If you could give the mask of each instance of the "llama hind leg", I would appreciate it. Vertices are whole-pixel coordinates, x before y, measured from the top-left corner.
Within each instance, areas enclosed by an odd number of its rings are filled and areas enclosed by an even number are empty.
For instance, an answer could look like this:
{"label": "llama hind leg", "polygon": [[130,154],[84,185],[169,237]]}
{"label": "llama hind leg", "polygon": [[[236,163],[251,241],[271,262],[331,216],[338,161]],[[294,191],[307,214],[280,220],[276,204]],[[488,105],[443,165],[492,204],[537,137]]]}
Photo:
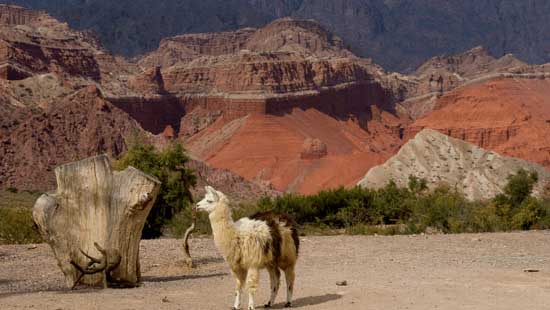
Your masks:
{"label": "llama hind leg", "polygon": [[292,299],[294,286],[295,278],[294,266],[289,266],[291,267],[288,267],[284,270],[287,289],[287,302],[284,307],[291,307],[292,305]]}
{"label": "llama hind leg", "polygon": [[241,306],[241,296],[242,290],[246,280],[247,274],[246,270],[239,270],[235,271],[232,271],[233,275],[235,278],[236,282],[235,295],[235,299],[233,307],[233,310],[239,310]]}
{"label": "llama hind leg", "polygon": [[246,281],[248,289],[249,297],[249,301],[248,310],[254,310],[254,297],[257,290],[259,279],[259,270],[256,268],[252,268],[248,270],[247,279]]}
{"label": "llama hind leg", "polygon": [[279,289],[280,279],[280,272],[278,268],[276,267],[268,267],[268,271],[270,276],[271,291],[270,292],[270,298],[268,302],[265,306],[265,308],[268,308],[274,305],[277,294]]}

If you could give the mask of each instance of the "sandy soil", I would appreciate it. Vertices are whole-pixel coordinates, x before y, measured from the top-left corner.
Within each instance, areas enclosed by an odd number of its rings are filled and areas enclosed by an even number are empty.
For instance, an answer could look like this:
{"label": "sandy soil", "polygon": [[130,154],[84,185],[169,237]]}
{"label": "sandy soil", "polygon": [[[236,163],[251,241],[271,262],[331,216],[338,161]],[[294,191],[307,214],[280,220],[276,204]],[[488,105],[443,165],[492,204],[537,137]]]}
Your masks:
{"label": "sandy soil", "polygon": [[[550,232],[528,232],[530,233],[442,235],[424,236],[368,237],[360,236],[302,237],[303,248],[297,271],[297,282],[295,308],[303,309],[550,309]],[[233,280],[210,239],[194,239],[191,245],[199,266],[195,270],[184,269],[181,258],[181,245],[179,240],[142,241],[142,258],[143,284],[137,289],[83,289],[68,291],[62,287],[62,276],[47,245],[27,246],[0,246],[0,309],[184,309],[230,309],[233,293]],[[267,275],[264,271],[257,302],[265,302],[268,292]],[[285,296],[279,295],[277,308],[281,308]],[[337,286],[336,281],[348,281],[348,286]],[[528,273],[523,269],[536,269],[540,272]]]}

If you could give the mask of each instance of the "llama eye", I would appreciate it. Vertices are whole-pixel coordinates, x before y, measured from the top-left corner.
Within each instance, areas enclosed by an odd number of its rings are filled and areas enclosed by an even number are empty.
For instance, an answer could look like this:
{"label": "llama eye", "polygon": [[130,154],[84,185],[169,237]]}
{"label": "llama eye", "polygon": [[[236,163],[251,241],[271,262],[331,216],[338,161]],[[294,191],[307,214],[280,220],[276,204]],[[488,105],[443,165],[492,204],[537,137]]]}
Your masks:
{"label": "llama eye", "polygon": [[207,200],[208,203],[212,203],[214,201],[210,200]]}

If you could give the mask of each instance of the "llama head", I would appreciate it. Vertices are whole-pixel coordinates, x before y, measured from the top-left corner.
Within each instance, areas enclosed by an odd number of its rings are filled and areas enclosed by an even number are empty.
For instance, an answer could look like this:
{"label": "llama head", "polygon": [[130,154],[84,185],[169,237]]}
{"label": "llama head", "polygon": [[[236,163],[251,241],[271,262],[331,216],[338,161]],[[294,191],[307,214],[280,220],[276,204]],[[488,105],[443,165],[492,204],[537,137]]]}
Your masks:
{"label": "llama head", "polygon": [[221,192],[216,190],[210,186],[205,186],[206,193],[205,196],[196,206],[198,211],[204,211],[210,213],[214,211],[221,201],[226,199],[225,195]]}

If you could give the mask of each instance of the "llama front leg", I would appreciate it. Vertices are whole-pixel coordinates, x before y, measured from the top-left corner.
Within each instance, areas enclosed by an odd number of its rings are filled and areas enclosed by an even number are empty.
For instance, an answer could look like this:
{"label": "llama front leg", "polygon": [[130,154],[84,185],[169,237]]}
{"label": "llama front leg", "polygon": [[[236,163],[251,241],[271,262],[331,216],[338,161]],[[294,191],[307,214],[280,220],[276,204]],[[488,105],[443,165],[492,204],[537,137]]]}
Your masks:
{"label": "llama front leg", "polygon": [[277,294],[279,289],[280,279],[280,270],[276,267],[269,267],[268,270],[270,276],[271,292],[270,298],[268,302],[265,306],[265,308],[268,308],[274,305]]}
{"label": "llama front leg", "polygon": [[248,270],[247,279],[247,284],[249,296],[249,301],[248,310],[254,310],[254,297],[257,290],[259,279],[259,270],[256,268],[252,268]]}
{"label": "llama front leg", "polygon": [[294,266],[290,266],[292,267],[289,267],[284,270],[285,274],[285,278],[287,287],[287,302],[284,307],[291,307],[292,305],[292,299],[294,284],[295,279]]}
{"label": "llama front leg", "polygon": [[242,290],[246,280],[247,274],[248,273],[244,270],[240,270],[234,271],[232,269],[232,273],[235,278],[236,282],[235,295],[235,299],[233,307],[233,310],[239,310],[241,307],[241,296]]}

